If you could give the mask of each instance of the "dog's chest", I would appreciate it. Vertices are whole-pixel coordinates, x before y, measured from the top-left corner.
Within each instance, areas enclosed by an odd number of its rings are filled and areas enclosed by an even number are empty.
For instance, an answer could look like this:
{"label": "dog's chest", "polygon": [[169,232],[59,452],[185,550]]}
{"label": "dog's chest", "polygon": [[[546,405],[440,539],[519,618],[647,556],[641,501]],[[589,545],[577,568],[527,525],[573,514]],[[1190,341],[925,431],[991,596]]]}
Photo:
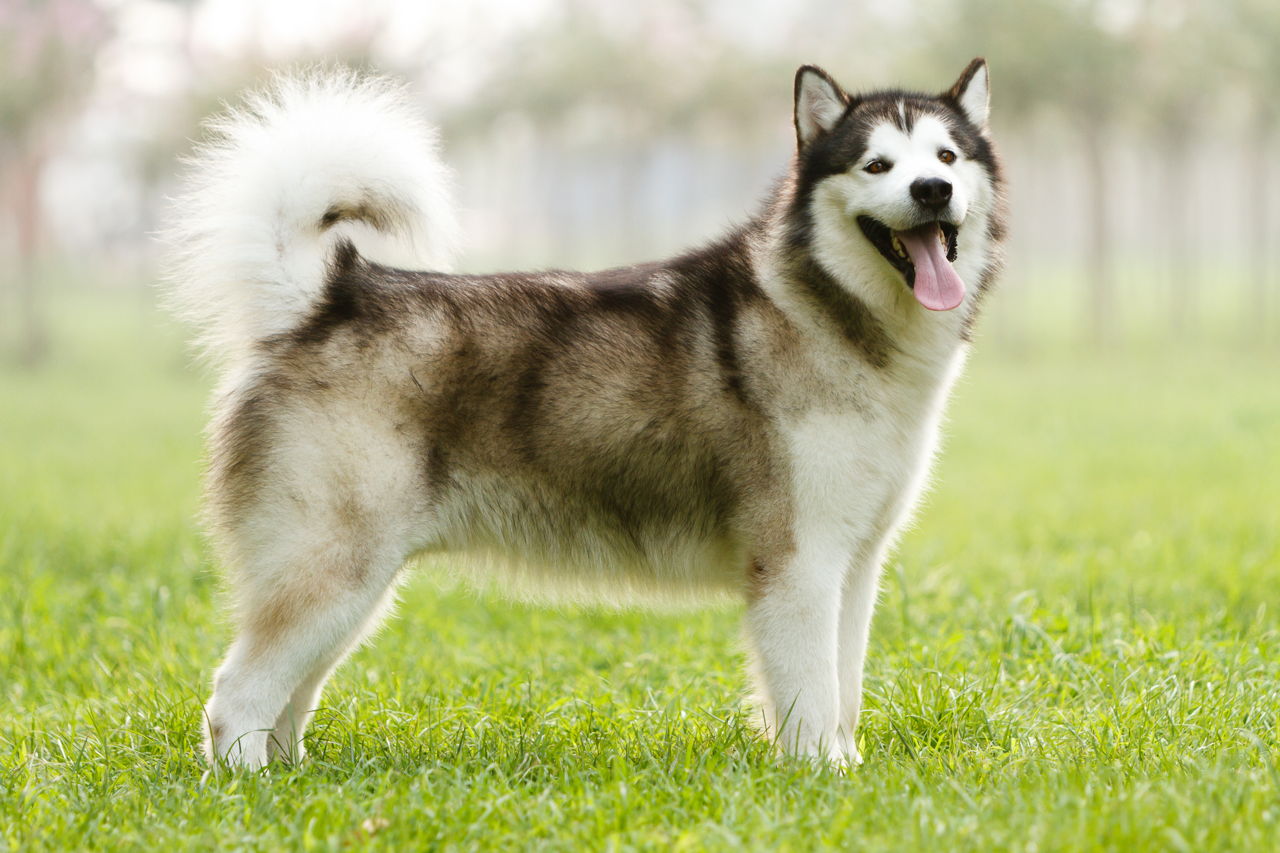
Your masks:
{"label": "dog's chest", "polygon": [[883,536],[912,504],[919,493],[935,449],[940,419],[951,385],[963,362],[963,352],[941,362],[895,376],[878,376],[864,371],[858,378],[861,389],[854,404],[833,407],[815,406],[788,423],[785,428],[797,529],[803,535],[822,537],[841,547],[860,547]]}

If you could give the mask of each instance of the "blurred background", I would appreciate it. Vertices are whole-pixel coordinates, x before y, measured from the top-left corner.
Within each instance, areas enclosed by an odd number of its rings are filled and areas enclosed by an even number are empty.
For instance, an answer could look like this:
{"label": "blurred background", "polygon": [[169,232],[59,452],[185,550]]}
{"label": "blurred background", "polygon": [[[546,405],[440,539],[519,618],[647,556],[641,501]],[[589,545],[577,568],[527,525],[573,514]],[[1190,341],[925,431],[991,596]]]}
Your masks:
{"label": "blurred background", "polygon": [[936,92],[948,86],[973,55],[986,55],[992,68],[994,130],[1005,157],[1012,209],[1010,264],[982,327],[993,347],[1124,346],[1195,340],[1235,348],[1270,347],[1280,329],[1280,279],[1275,272],[1280,166],[1274,164],[1280,108],[1280,7],[1272,0],[913,0],[703,0],[475,0],[465,3],[354,0],[0,0],[0,356],[14,364],[37,365],[58,350],[57,305],[86,287],[105,299],[145,306],[152,300],[156,243],[179,156],[189,149],[203,117],[274,67],[337,60],[409,78],[443,134],[469,237],[465,268],[606,266],[658,256],[706,239],[749,215],[791,154],[791,76],[799,63],[821,63],[851,90],[899,84]]}
{"label": "blurred background", "polygon": [[[574,831],[618,845],[732,844],[782,830],[808,842],[872,828],[868,844],[958,849],[1069,848],[1072,837],[1124,849],[1274,849],[1280,746],[1280,377],[1280,0],[0,0],[0,848],[223,847],[363,844],[378,808],[420,847],[517,816],[523,843]],[[230,632],[213,560],[198,531],[201,435],[211,375],[195,364],[181,328],[156,308],[157,241],[179,162],[210,112],[284,65],[342,61],[407,78],[442,135],[464,213],[466,270],[607,266],[656,257],[702,242],[752,214],[793,153],[791,82],[799,64],[820,63],[850,90],[900,85],[941,92],[976,54],[991,62],[994,132],[1004,156],[1011,204],[1010,262],[977,327],[977,347],[948,411],[945,446],[918,524],[887,565],[867,679],[869,775],[816,795],[790,772],[720,770],[695,756],[737,759],[738,748],[701,732],[733,717],[743,683],[734,612],[576,618],[419,583],[404,589],[402,615],[334,681],[312,733],[314,762],[289,800],[270,777],[193,787],[204,687]]]}

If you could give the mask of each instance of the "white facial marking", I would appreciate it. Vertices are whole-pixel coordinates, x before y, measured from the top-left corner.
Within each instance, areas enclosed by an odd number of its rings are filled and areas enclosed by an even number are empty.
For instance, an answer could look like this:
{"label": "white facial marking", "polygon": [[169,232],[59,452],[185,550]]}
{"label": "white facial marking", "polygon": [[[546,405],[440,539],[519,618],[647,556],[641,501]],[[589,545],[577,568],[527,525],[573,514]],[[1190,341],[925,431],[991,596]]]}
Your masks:
{"label": "white facial marking", "polygon": [[[957,224],[962,224],[972,199],[984,181],[981,167],[965,161],[962,155],[951,165],[943,163],[938,156],[942,149],[958,150],[958,146],[942,121],[935,117],[926,115],[917,119],[911,131],[905,132],[890,123],[881,124],[871,132],[864,157],[848,175],[852,183],[846,191],[847,211],[851,216],[869,215],[895,230],[904,230],[929,218],[913,200],[910,191],[911,184],[918,179],[938,178],[946,180],[953,185],[952,201],[938,218]],[[862,170],[870,160],[881,160],[892,165],[888,171],[875,175]]]}

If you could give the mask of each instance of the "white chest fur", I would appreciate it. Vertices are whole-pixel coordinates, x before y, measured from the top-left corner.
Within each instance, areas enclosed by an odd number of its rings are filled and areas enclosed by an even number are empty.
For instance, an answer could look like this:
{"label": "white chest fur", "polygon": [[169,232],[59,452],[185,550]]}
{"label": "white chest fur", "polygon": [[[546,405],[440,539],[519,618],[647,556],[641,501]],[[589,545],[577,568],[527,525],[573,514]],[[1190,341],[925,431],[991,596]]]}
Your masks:
{"label": "white chest fur", "polygon": [[865,369],[858,378],[866,392],[859,395],[859,405],[830,410],[817,406],[787,425],[797,539],[821,551],[869,557],[890,539],[909,513],[925,483],[938,438],[940,422],[949,391],[964,362],[966,350],[957,345],[947,359],[903,366],[891,375]]}

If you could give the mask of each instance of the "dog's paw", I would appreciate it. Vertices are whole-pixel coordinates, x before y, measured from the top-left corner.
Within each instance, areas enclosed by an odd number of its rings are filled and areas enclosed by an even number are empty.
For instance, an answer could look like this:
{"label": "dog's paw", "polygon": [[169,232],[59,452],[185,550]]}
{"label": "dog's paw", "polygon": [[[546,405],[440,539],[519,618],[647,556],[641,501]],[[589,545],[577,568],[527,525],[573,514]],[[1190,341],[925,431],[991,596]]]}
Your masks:
{"label": "dog's paw", "polygon": [[290,765],[295,765],[301,762],[305,755],[305,748],[302,739],[290,737],[286,740],[277,732],[268,739],[267,752],[267,761]]}
{"label": "dog's paw", "polygon": [[228,727],[212,725],[204,745],[204,754],[210,766],[216,769],[235,769],[258,770],[266,765],[268,758],[266,733],[252,731],[234,739],[226,734]]}
{"label": "dog's paw", "polygon": [[827,761],[833,768],[846,772],[854,770],[864,762],[854,737],[841,730],[836,738],[826,757]]}

